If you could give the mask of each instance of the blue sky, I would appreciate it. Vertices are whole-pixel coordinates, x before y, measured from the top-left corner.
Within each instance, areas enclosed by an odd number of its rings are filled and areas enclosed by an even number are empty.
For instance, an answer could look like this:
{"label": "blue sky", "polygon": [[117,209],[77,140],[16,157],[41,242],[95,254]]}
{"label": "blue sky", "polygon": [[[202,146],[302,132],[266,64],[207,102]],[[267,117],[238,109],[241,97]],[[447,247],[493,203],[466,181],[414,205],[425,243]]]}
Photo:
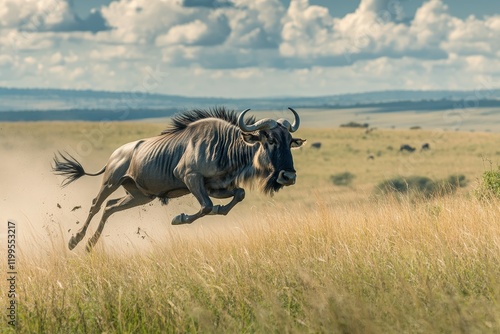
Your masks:
{"label": "blue sky", "polygon": [[15,87],[42,87],[144,92],[200,96],[247,97],[272,96],[308,96],[395,89],[488,89],[500,87],[500,4],[490,0],[359,0],[114,0],[38,0],[0,0],[0,86]]}

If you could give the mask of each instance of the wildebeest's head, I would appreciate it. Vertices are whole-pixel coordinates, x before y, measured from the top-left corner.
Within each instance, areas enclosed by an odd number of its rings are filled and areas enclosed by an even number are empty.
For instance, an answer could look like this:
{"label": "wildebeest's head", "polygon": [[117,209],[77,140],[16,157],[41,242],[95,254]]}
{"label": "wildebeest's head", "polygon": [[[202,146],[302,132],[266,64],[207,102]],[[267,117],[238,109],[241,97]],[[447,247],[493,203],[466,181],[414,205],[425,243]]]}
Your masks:
{"label": "wildebeest's head", "polygon": [[284,186],[294,185],[296,178],[296,172],[294,167],[291,149],[300,147],[306,140],[298,138],[293,138],[291,134],[298,129],[300,122],[299,116],[295,110],[289,108],[296,116],[292,125],[287,119],[280,119],[276,121],[272,119],[264,119],[252,124],[246,124],[244,120],[244,116],[250,109],[243,111],[238,118],[238,124],[242,132],[241,136],[245,143],[249,145],[260,145],[254,158],[254,166],[260,174],[266,176],[263,191],[267,193],[271,193],[279,190]]}

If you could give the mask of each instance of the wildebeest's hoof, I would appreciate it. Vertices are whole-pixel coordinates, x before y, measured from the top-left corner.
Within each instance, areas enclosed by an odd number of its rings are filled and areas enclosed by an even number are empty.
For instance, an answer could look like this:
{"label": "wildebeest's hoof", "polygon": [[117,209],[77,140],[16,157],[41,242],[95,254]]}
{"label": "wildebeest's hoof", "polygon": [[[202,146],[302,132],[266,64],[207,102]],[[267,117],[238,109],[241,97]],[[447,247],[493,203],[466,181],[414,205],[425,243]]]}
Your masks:
{"label": "wildebeest's hoof", "polygon": [[186,222],[186,215],[183,213],[179,215],[175,217],[174,217],[171,224],[174,225],[178,225],[187,223]]}

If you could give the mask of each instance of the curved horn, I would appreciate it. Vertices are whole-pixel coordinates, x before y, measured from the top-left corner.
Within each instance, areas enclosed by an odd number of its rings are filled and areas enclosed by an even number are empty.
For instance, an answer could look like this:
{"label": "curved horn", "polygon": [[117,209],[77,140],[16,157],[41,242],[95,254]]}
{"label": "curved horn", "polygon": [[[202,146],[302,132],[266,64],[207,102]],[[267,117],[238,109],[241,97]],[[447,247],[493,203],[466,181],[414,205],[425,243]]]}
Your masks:
{"label": "curved horn", "polygon": [[300,118],[298,114],[293,108],[289,107],[288,109],[294,113],[295,118],[294,122],[289,129],[289,132],[292,133],[298,130],[300,123]]}
{"label": "curved horn", "polygon": [[277,122],[271,119],[264,119],[257,122],[253,124],[246,124],[244,120],[244,117],[245,113],[249,111],[251,109],[247,109],[243,111],[242,111],[238,117],[238,125],[243,132],[253,132],[258,130],[269,129],[275,128],[277,126]]}

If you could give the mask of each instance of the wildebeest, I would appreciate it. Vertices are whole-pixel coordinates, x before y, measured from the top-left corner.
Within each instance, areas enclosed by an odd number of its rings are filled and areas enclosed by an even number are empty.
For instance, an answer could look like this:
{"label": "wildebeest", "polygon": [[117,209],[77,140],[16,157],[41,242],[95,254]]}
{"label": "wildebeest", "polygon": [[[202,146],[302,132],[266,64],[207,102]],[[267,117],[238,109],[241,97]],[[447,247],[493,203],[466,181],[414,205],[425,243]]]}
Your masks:
{"label": "wildebeest", "polygon": [[428,143],[424,143],[423,145],[422,143],[421,150],[430,150],[430,144]]}
{"label": "wildebeest", "polygon": [[321,142],[315,142],[311,144],[312,149],[313,148],[320,149],[322,144]]}
{"label": "wildebeest", "polygon": [[[190,215],[182,213],[173,218],[172,225],[189,224],[208,214],[226,215],[236,204],[244,199],[245,192],[242,186],[256,180],[260,180],[261,191],[270,195],[285,186],[293,185],[297,179],[290,148],[300,147],[306,140],[292,137],[291,133],[299,129],[300,119],[296,111],[289,107],[295,117],[293,124],[284,119],[264,119],[257,121],[252,117],[244,121],[245,114],[251,109],[246,109],[238,115],[221,107],[208,110],[194,110],[179,114],[173,117],[170,127],[157,136],[128,143],[115,150],[110,157],[107,164],[97,173],[87,173],[79,162],[68,153],[55,156],[53,170],[55,174],[66,176],[63,187],[85,175],[96,176],[104,173],[102,186],[97,196],[93,201],[87,220],[82,227],[69,241],[69,248],[73,249],[83,238],[93,216],[99,211],[104,200],[122,185],[128,194],[122,198],[109,200],[106,205],[99,225],[94,235],[88,240],[87,251],[91,249],[99,239],[107,219],[114,213],[147,203],[158,197],[165,205],[169,199],[192,193],[201,205],[201,209],[197,213]],[[213,205],[211,198],[233,198],[227,205]]]}
{"label": "wildebeest", "polygon": [[404,151],[413,152],[417,149],[416,148],[409,146],[411,145],[403,144],[400,148],[400,152]]}

